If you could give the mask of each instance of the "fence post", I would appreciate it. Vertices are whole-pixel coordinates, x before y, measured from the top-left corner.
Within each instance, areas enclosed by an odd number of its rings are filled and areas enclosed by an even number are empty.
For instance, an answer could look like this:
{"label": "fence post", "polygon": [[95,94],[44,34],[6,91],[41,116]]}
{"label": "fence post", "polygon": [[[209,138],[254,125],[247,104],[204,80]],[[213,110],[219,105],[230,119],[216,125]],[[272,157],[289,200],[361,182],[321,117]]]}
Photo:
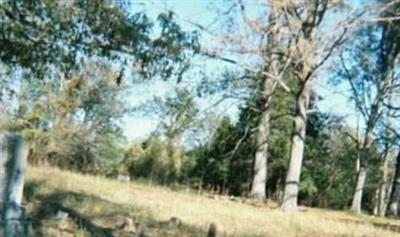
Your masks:
{"label": "fence post", "polygon": [[28,237],[29,223],[26,217],[25,208],[21,205],[25,174],[28,147],[20,135],[9,133],[2,133],[0,136],[0,199],[1,219],[0,236],[9,237]]}

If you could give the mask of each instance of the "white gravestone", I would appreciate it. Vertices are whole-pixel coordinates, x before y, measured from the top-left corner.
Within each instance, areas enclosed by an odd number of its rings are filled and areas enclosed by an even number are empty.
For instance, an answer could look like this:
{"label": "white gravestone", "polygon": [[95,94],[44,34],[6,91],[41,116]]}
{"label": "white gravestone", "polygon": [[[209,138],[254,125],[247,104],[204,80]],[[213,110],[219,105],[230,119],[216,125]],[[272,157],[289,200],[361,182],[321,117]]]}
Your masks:
{"label": "white gravestone", "polygon": [[23,237],[27,236],[28,225],[25,214],[25,208],[21,206],[25,174],[27,154],[28,152],[28,148],[26,144],[20,136],[10,133],[2,133],[0,136],[0,197],[1,219],[0,237],[2,236],[9,237]]}

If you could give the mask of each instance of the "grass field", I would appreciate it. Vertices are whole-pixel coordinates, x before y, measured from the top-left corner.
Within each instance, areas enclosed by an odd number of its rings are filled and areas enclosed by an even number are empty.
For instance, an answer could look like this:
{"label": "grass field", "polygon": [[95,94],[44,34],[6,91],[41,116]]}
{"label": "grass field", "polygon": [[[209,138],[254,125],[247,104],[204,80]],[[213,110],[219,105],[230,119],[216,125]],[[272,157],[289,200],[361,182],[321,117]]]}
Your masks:
{"label": "grass field", "polygon": [[[139,230],[129,222],[142,223],[141,228],[146,225],[146,233],[150,236],[206,236],[207,229],[211,222],[216,223],[219,236],[314,237],[387,237],[400,236],[400,221],[373,217],[365,215],[356,215],[346,212],[307,208],[301,208],[300,212],[294,215],[282,212],[272,204],[258,204],[242,203],[224,198],[211,198],[207,195],[200,195],[184,191],[174,191],[168,188],[132,182],[127,183],[105,178],[78,174],[47,167],[29,167],[25,194],[26,204],[33,221],[34,236],[135,236],[134,232]],[[68,218],[63,222],[53,218],[59,209],[70,214]],[[178,227],[172,226],[167,221],[172,217],[178,218],[183,223]]]}

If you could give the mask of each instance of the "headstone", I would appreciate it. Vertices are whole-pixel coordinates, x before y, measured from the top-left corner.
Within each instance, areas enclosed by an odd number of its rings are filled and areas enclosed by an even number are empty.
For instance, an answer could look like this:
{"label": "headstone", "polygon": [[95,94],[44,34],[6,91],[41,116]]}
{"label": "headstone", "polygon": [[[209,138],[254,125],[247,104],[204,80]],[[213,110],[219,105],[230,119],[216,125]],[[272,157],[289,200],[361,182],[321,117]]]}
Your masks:
{"label": "headstone", "polygon": [[146,226],[142,223],[140,223],[137,228],[136,231],[135,237],[147,237],[146,230]]}
{"label": "headstone", "polygon": [[216,237],[217,235],[217,225],[215,223],[211,223],[208,230],[207,237]]}
{"label": "headstone", "polygon": [[182,222],[179,218],[175,217],[171,217],[168,222],[168,227],[172,228],[176,228],[181,226]]}
{"label": "headstone", "polygon": [[67,214],[69,213],[59,210],[58,210],[56,214],[55,218],[58,222],[58,225],[61,226],[65,223],[69,215]]}
{"label": "headstone", "polygon": [[24,237],[28,236],[29,225],[26,217],[25,208],[21,205],[25,174],[26,162],[28,149],[26,144],[20,136],[10,133],[0,134],[0,199],[1,215],[0,236],[11,237]]}
{"label": "headstone", "polygon": [[130,180],[130,176],[126,175],[118,175],[117,179],[120,181],[125,182],[129,182]]}
{"label": "headstone", "polygon": [[120,227],[123,231],[132,232],[136,232],[136,228],[134,218],[129,217],[125,217],[123,223]]}

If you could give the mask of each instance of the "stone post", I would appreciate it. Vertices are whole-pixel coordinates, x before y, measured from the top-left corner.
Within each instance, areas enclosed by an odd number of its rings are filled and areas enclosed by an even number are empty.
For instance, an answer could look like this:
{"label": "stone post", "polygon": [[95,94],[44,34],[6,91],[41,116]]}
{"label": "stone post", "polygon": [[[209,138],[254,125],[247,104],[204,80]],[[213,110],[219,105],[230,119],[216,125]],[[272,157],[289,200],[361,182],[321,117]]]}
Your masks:
{"label": "stone post", "polygon": [[26,218],[25,209],[21,204],[22,200],[22,195],[24,183],[28,146],[19,135],[8,133],[2,133],[0,136],[0,208],[1,212],[0,237],[24,237],[28,236],[29,223]]}

